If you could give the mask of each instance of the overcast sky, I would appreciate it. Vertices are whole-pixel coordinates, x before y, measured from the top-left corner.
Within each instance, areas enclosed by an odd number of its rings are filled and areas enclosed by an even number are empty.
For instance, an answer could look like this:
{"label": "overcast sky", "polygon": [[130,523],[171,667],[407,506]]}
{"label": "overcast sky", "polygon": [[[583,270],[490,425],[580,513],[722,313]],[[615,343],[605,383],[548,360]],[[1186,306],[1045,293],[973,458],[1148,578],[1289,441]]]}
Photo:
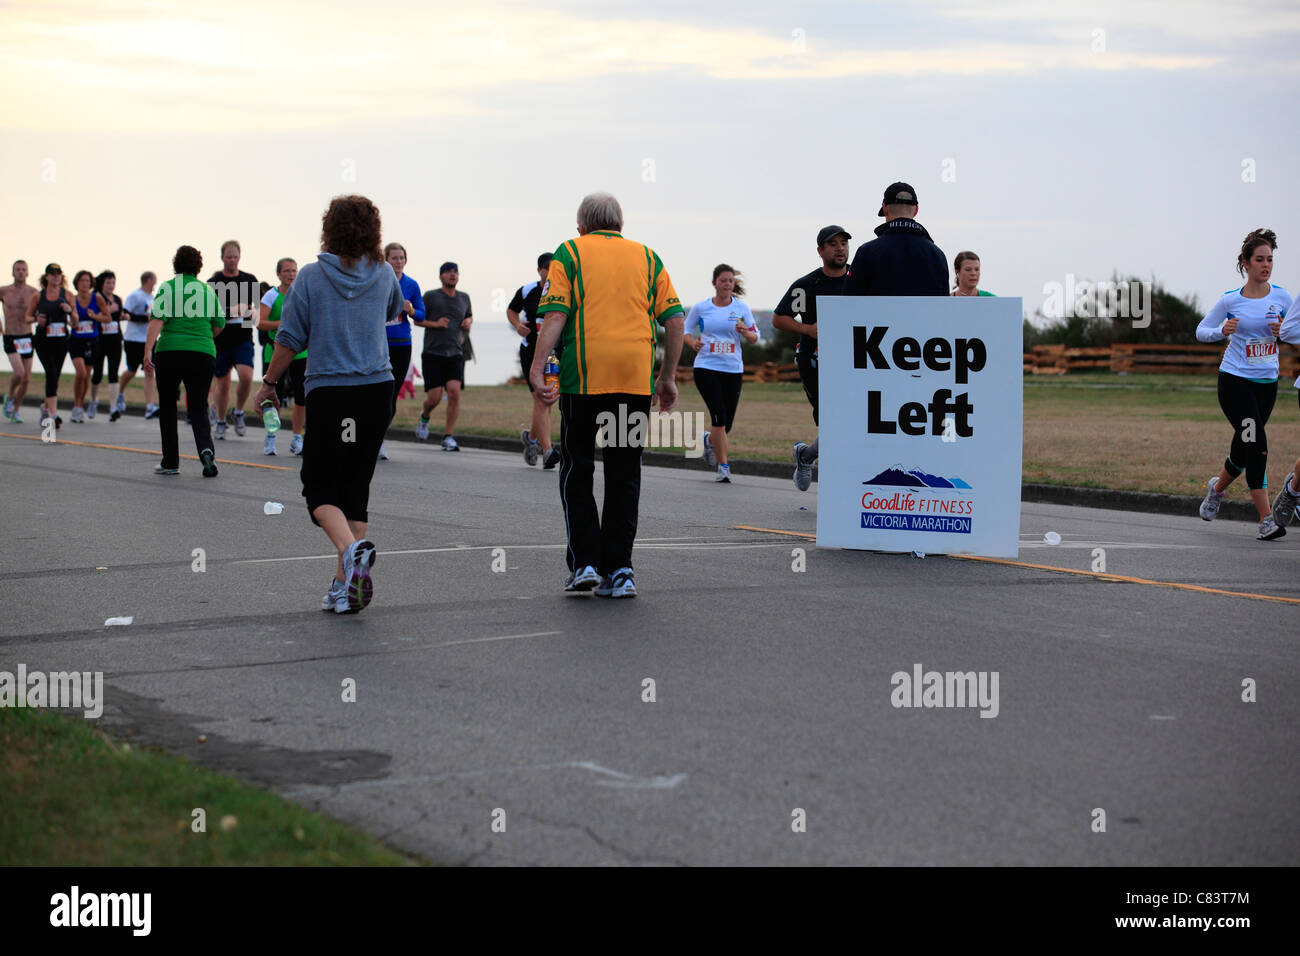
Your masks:
{"label": "overcast sky", "polygon": [[817,266],[814,235],[829,222],[844,225],[858,242],[870,238],[884,185],[901,178],[916,186],[922,221],[949,258],[968,248],[983,258],[983,288],[1040,306],[1044,283],[1136,272],[1209,304],[1237,281],[1233,266],[1241,239],[1258,225],[1278,231],[1277,282],[1300,287],[1300,194],[1296,181],[1300,55],[1300,4],[1182,0],[1176,3],[786,2],[529,3],[259,2],[192,3],[7,0],[0,11],[3,259],[117,271],[126,292],[144,267],[166,274],[176,245],[196,244],[215,270],[222,239],[241,239],[246,269],[269,281],[280,255],[310,262],[318,249],[320,215],[332,195],[360,191],[380,205],[387,239],[407,245],[410,275],[428,289],[442,260],[456,259],[479,320],[500,320],[512,290],[534,277],[534,257],[573,235],[577,202],[588,190],[609,189],[623,202],[626,234],[658,249],[684,302],[707,298],[712,266],[724,260],[744,271],[752,307],[770,310],[791,280]]}

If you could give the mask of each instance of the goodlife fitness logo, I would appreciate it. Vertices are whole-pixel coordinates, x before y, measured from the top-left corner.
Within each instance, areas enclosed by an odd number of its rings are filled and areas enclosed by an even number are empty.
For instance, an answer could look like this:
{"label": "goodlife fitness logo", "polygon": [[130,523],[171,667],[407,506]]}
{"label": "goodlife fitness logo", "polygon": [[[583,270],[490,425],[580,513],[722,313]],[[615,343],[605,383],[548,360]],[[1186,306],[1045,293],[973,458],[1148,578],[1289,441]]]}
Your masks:
{"label": "goodlife fitness logo", "polygon": [[946,478],[896,464],[883,470],[873,478],[863,482],[866,487],[861,499],[861,528],[886,530],[970,534],[974,512],[971,485],[959,477]]}

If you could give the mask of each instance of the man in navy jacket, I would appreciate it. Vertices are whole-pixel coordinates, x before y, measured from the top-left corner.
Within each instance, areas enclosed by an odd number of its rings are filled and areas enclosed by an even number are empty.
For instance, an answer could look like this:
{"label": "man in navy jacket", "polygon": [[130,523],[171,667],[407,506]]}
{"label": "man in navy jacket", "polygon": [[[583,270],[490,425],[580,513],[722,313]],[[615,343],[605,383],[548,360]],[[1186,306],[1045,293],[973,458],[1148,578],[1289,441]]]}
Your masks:
{"label": "man in navy jacket", "polygon": [[874,230],[877,238],[861,245],[853,258],[844,290],[845,295],[895,296],[899,295],[944,296],[948,295],[948,273],[946,257],[915,217],[919,208],[915,191],[908,183],[896,182],[886,189],[878,215],[885,217],[886,222]]}

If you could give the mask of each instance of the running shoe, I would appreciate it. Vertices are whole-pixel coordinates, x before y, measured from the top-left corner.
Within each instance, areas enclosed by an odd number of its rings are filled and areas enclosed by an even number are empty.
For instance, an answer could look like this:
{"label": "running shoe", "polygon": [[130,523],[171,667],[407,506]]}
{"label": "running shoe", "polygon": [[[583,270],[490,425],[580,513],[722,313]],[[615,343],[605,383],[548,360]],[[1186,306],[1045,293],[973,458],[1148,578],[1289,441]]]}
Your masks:
{"label": "running shoe", "polygon": [[386,450],[386,443],[382,442],[378,454],[378,460],[391,460]]}
{"label": "running shoe", "polygon": [[265,436],[264,443],[264,455],[269,456],[277,456],[276,445],[276,436],[273,434],[269,434]]}
{"label": "running shoe", "polygon": [[122,414],[121,410],[114,406],[110,414],[110,422],[115,422],[119,420]]}
{"label": "running shoe", "polygon": [[811,461],[805,462],[803,456],[804,451],[810,446],[801,441],[792,446],[796,468],[793,477],[795,487],[802,492],[809,490],[812,478],[813,466]]}
{"label": "running shoe", "polygon": [[85,411],[83,407],[79,406],[74,406],[74,407],[69,420],[73,423],[85,423]]}
{"label": "running shoe", "polygon": [[17,412],[16,409],[13,413],[8,416],[10,422],[15,424],[19,424],[23,423],[23,420]]}
{"label": "running shoe", "polygon": [[421,416],[417,422],[416,431],[417,440],[426,441],[429,436],[429,420]]}
{"label": "running shoe", "polygon": [[353,613],[348,601],[346,584],[336,578],[332,578],[329,589],[322,600],[322,611],[331,612],[342,614]]}
{"label": "running shoe", "polygon": [[543,468],[549,470],[554,468],[560,463],[561,457],[560,451],[554,446],[545,453],[543,461]]}
{"label": "running shoe", "polygon": [[1291,483],[1293,479],[1294,472],[1288,474],[1284,480],[1281,488],[1272,503],[1272,518],[1279,527],[1285,529],[1292,521],[1296,511],[1297,505],[1300,501],[1300,496],[1291,492]]}
{"label": "running shoe", "polygon": [[1217,491],[1217,476],[1208,479],[1206,496],[1200,506],[1199,511],[1200,517],[1206,521],[1212,521],[1217,516],[1224,494]]}
{"label": "running shoe", "polygon": [[521,440],[523,444],[523,456],[527,465],[531,466],[535,466],[538,462],[540,451],[540,444],[531,438],[529,430],[527,429],[521,431]]}
{"label": "running shoe", "polygon": [[11,418],[14,413],[15,407],[11,396],[7,395],[4,401],[4,414],[6,418]]}
{"label": "running shoe", "polygon": [[1259,532],[1257,536],[1257,540],[1272,540],[1285,536],[1286,529],[1278,524],[1272,515],[1269,515],[1259,523]]}
{"label": "running shoe", "polygon": [[713,468],[718,466],[718,461],[714,450],[712,444],[710,435],[706,432],[704,436],[704,455],[705,461],[709,468]]}
{"label": "running shoe", "polygon": [[291,455],[301,455],[303,447],[303,437],[300,435],[294,435],[291,440],[289,451]]}
{"label": "running shoe", "polygon": [[85,410],[86,416],[90,419],[95,419],[97,412],[98,401],[91,401]]}
{"label": "running shoe", "polygon": [[124,395],[119,393],[116,403],[116,410],[120,413],[124,413],[126,409],[126,403]]}
{"label": "running shoe", "polygon": [[146,421],[154,418],[158,415],[160,410],[158,405],[154,404],[147,404],[145,410],[144,417]]}
{"label": "running shoe", "polygon": [[731,472],[729,464],[720,464],[715,478],[715,483],[731,483]]}
{"label": "running shoe", "polygon": [[358,612],[370,604],[373,596],[373,583],[369,572],[376,559],[376,549],[373,543],[366,539],[359,539],[351,544],[345,551],[343,557],[343,569],[346,581],[346,599],[351,611]]}
{"label": "running shoe", "polygon": [[155,466],[154,471],[156,475],[172,476],[179,475],[179,468],[166,468],[161,463]]}
{"label": "running shoe", "polygon": [[452,435],[445,435],[441,444],[442,450],[456,452],[461,449]]}
{"label": "running shoe", "polygon": [[218,440],[224,440],[227,429],[227,424],[224,419],[216,422],[215,424],[214,437]]}
{"label": "running shoe", "polygon": [[565,592],[582,592],[589,591],[599,586],[601,582],[601,577],[593,566],[585,566],[569,574],[564,586]]}
{"label": "running shoe", "polygon": [[202,474],[205,478],[213,477],[217,476],[218,470],[215,464],[215,457],[212,449],[205,449],[200,452],[200,458],[203,467]]}
{"label": "running shoe", "polygon": [[595,590],[596,596],[615,598],[635,598],[637,594],[633,576],[633,569],[629,567],[624,567],[607,576],[602,577],[601,582]]}
{"label": "running shoe", "polygon": [[246,433],[245,414],[241,409],[234,412],[234,425],[236,436],[243,437]]}

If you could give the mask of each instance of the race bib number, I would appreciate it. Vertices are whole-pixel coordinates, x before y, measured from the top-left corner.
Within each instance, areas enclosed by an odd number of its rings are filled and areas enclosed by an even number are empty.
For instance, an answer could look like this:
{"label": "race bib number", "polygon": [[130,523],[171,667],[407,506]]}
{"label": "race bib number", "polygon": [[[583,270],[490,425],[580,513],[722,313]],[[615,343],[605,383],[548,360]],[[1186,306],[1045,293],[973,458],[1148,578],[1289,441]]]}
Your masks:
{"label": "race bib number", "polygon": [[32,353],[33,349],[32,339],[28,338],[21,338],[14,341],[17,354],[22,355],[28,355]]}
{"label": "race bib number", "polygon": [[93,320],[79,320],[77,324],[77,332],[80,334],[93,334],[95,327]]}
{"label": "race bib number", "polygon": [[61,323],[56,324],[51,324],[47,326],[46,333],[47,337],[62,337],[66,335],[67,331],[66,326]]}
{"label": "race bib number", "polygon": [[118,321],[110,321],[102,324],[102,330],[101,334],[108,335],[114,335],[120,332]]}
{"label": "race bib number", "polygon": [[386,322],[386,326],[397,326],[402,324],[402,315],[395,318],[391,318]]}
{"label": "race bib number", "polygon": [[1246,358],[1247,364],[1254,365],[1270,364],[1277,359],[1278,351],[1278,344],[1276,340],[1270,339],[1253,339],[1246,342]]}
{"label": "race bib number", "polygon": [[732,341],[709,340],[707,343],[707,351],[712,354],[733,355],[736,350],[736,344]]}

